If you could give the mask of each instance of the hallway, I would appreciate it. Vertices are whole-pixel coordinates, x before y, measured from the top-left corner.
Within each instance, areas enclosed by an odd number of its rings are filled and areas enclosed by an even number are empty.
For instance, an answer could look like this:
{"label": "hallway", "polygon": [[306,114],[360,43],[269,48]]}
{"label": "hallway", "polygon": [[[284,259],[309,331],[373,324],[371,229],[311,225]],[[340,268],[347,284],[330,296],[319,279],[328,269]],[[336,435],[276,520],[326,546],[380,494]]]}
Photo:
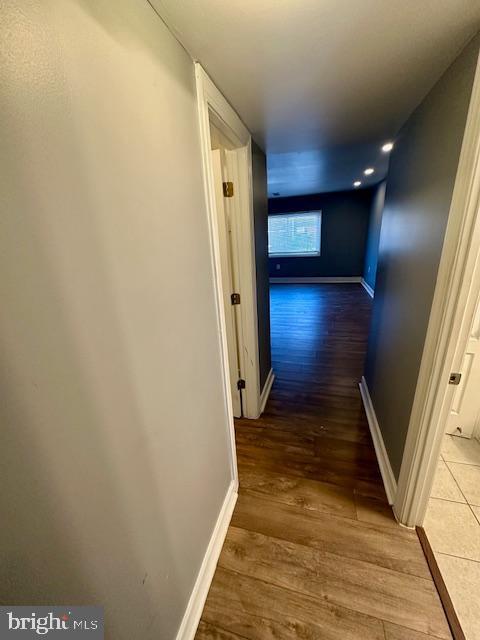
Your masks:
{"label": "hallway", "polygon": [[452,637],[416,534],[397,525],[387,503],[358,389],[364,361],[371,304],[371,300],[360,284],[271,285],[272,360],[276,378],[265,413],[257,420],[237,420],[236,437],[240,484],[239,498],[196,636],[196,640],[275,639],[409,640]]}

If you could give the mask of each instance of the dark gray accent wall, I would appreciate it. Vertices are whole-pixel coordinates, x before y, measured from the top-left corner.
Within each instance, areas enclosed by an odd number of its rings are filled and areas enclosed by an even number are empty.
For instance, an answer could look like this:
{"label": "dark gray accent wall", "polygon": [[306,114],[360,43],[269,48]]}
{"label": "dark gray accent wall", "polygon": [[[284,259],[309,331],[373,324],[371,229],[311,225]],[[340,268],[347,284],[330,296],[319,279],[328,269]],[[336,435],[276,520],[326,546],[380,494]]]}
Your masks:
{"label": "dark gray accent wall", "polygon": [[356,276],[363,276],[365,250],[372,197],[372,189],[329,193],[296,197],[269,199],[269,214],[322,210],[321,253],[320,257],[289,257],[269,259],[269,271],[271,277]]}
{"label": "dark gray accent wall", "polygon": [[477,37],[464,50],[413,113],[399,133],[390,162],[380,239],[377,275],[372,322],[369,340],[365,374],[370,393],[393,471],[398,479],[426,334],[465,125],[479,48],[479,41]]}
{"label": "dark gray accent wall", "polygon": [[264,386],[271,368],[270,325],[269,288],[268,261],[268,207],[266,157],[262,150],[252,140],[253,205],[254,211],[255,251],[256,267],[257,302],[260,374],[260,391]]}
{"label": "dark gray accent wall", "polygon": [[364,274],[363,275],[364,279],[370,287],[375,288],[379,243],[381,226],[385,197],[386,181],[382,181],[375,189],[372,201],[371,210],[365,254]]}

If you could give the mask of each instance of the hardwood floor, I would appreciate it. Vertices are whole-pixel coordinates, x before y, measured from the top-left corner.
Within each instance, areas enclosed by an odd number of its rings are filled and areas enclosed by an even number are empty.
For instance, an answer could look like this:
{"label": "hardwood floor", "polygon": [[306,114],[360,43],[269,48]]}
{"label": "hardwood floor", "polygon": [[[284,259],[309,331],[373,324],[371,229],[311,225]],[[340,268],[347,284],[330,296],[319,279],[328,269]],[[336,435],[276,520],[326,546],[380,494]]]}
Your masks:
{"label": "hardwood floor", "polygon": [[276,378],[265,413],[257,420],[236,420],[236,434],[240,487],[239,498],[195,639],[199,640],[426,640],[430,638],[452,638],[416,533],[398,526],[387,503],[358,388],[358,381],[362,375],[371,305],[371,300],[360,285],[271,285],[272,360]]}

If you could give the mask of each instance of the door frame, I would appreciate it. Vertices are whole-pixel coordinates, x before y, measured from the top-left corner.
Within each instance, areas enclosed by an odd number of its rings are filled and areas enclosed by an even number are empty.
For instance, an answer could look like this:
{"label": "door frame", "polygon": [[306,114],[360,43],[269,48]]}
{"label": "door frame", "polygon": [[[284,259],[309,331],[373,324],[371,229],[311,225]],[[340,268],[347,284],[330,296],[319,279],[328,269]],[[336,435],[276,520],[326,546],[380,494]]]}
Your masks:
{"label": "door frame", "polygon": [[480,68],[478,60],[477,65],[444,242],[431,311],[396,494],[393,507],[398,521],[409,527],[422,526],[432,488],[453,395],[454,386],[448,384],[451,372],[459,371],[467,343],[476,302],[480,294]]}
{"label": "door frame", "polygon": [[[240,364],[238,350],[238,338],[236,313],[238,305],[231,305],[231,292],[236,291],[234,281],[233,248],[231,240],[230,223],[230,216],[235,212],[228,209],[228,203],[236,198],[226,199],[223,190],[223,181],[232,180],[226,166],[226,149],[211,149],[212,162],[214,170],[217,216],[216,220],[219,237],[219,242],[223,298],[226,323],[226,338],[229,358],[230,386],[232,398],[233,417],[240,417],[242,413],[241,400],[241,391],[237,389],[235,384],[239,377]],[[227,169],[226,175],[224,175],[224,169]]]}
{"label": "door frame", "polygon": [[[233,452],[235,448],[229,366],[220,264],[220,257],[213,169],[211,154],[210,121],[236,146],[238,185],[235,185],[235,194],[238,198],[237,219],[232,227],[233,240],[238,248],[238,271],[233,275],[238,285],[241,301],[237,315],[240,369],[246,385],[242,395],[244,417],[256,419],[260,414],[260,382],[258,336],[256,273],[254,230],[251,135],[236,113],[213,83],[198,61],[195,66],[199,126],[205,196],[209,225],[217,312],[219,327],[225,395]],[[236,478],[236,462],[234,454],[233,462]]]}

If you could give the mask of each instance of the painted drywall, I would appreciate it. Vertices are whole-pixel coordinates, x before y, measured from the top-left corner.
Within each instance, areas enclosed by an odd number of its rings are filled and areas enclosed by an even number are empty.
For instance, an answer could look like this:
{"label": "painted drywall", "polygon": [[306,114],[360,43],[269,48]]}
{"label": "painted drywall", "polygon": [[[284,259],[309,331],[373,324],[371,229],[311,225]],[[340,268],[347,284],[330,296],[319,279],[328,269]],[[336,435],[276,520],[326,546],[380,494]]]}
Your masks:
{"label": "painted drywall", "polygon": [[104,606],[110,640],[174,639],[231,479],[225,403],[196,110],[193,62],[145,0],[42,0],[4,0],[1,11],[0,126],[2,143],[0,205],[0,347],[2,444],[0,450],[2,474],[0,547],[1,551],[0,600],[2,604],[96,604]]}
{"label": "painted drywall", "polygon": [[372,193],[369,189],[321,194],[310,196],[269,199],[269,214],[317,210],[322,210],[321,255],[317,257],[269,258],[269,277],[357,276],[363,276],[365,249],[369,222]]}
{"label": "painted drywall", "polygon": [[268,208],[267,185],[266,158],[259,146],[252,141],[252,168],[255,248],[257,296],[258,332],[260,377],[260,391],[262,391],[271,368],[270,321],[269,278],[268,251]]}
{"label": "painted drywall", "polygon": [[378,252],[382,217],[385,199],[386,181],[383,181],[375,188],[372,200],[371,211],[369,223],[365,253],[364,273],[363,274],[364,279],[371,288],[375,289],[376,274],[378,259]]}
{"label": "painted drywall", "polygon": [[398,479],[426,333],[460,152],[480,42],[477,36],[448,69],[408,120],[399,133],[391,158],[381,230],[375,295],[365,374],[379,424],[394,473]]}

